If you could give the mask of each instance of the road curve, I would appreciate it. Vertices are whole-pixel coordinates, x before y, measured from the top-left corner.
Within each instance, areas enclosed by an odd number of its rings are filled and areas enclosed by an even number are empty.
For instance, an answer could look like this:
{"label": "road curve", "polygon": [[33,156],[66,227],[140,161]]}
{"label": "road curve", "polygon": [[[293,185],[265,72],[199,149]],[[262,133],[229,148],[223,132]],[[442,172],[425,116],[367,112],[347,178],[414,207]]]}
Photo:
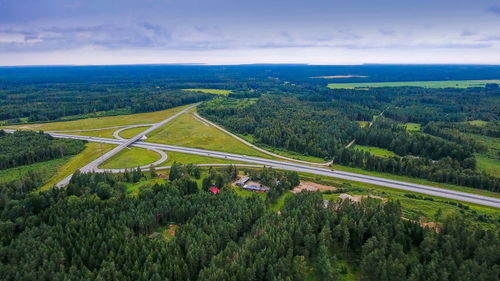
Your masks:
{"label": "road curve", "polygon": [[[147,134],[153,131],[169,122],[179,116],[185,113],[195,106],[199,105],[199,103],[190,106],[162,121],[154,124],[149,128],[133,137],[127,140],[121,141],[118,146],[107,152],[93,161],[89,163],[80,169],[80,172],[86,173],[98,170],[98,166],[110,158],[115,155],[123,149],[129,146],[140,139]],[[55,185],[58,187],[62,187],[68,184],[72,176],[71,174]],[[58,134],[48,133],[54,136],[59,135],[63,134]]]}
{"label": "road curve", "polygon": [[134,128],[141,127],[153,126],[155,124],[139,124],[137,125],[132,125],[123,127],[113,132],[113,137],[120,140],[125,140],[125,138],[124,138],[119,135],[122,131]]}
{"label": "road curve", "polygon": [[[324,167],[317,167],[305,165],[298,163],[292,163],[283,161],[243,155],[200,149],[161,144],[149,143],[138,141],[131,146],[150,149],[154,149],[179,152],[237,161],[241,161],[261,165],[278,169],[301,172],[332,177],[382,186],[396,189],[409,191],[434,196],[473,203],[476,204],[500,208],[500,199],[496,198],[441,188],[418,184],[399,181],[353,173],[334,170]],[[95,137],[90,137],[60,134],[50,134],[55,137],[78,139],[90,141],[122,145],[124,141],[114,139]]]}

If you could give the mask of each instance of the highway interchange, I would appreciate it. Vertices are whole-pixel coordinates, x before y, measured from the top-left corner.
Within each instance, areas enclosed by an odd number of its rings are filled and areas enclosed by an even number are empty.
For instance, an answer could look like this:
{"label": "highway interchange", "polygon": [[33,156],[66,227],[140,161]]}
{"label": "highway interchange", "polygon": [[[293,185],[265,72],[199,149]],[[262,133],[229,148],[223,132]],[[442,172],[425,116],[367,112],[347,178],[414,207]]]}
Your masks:
{"label": "highway interchange", "polygon": [[[102,169],[98,168],[103,162],[115,155],[124,148],[130,146],[148,149],[158,152],[161,156],[161,159],[152,164],[140,167],[144,169],[153,164],[157,169],[168,169],[168,166],[163,167],[159,167],[158,164],[165,161],[167,156],[163,151],[171,151],[250,163],[252,164],[236,164],[234,165],[257,167],[263,166],[270,167],[277,169],[301,172],[317,175],[333,177],[353,181],[367,183],[390,188],[408,191],[455,200],[463,201],[475,204],[500,208],[500,199],[491,197],[424,185],[347,172],[335,170],[325,167],[325,163],[315,163],[287,158],[261,149],[258,150],[285,160],[275,160],[258,157],[194,148],[145,142],[140,139],[155,130],[171,121],[182,114],[186,113],[199,104],[195,104],[188,107],[176,114],[156,124],[133,125],[120,127],[119,131],[142,126],[149,126],[151,127],[129,139],[124,139],[114,134],[115,139],[98,137],[92,137],[75,135],[57,132],[46,132],[56,138],[63,138],[76,139],[100,143],[115,144],[117,146],[80,169],[82,173],[93,172],[122,172],[126,169]],[[70,175],[57,184],[58,187],[62,187],[68,184],[72,175]],[[242,141],[241,139],[220,127],[203,118],[203,120],[223,131]],[[218,166],[214,164],[203,164],[203,166]],[[4,130],[7,132],[13,132],[13,130]]]}

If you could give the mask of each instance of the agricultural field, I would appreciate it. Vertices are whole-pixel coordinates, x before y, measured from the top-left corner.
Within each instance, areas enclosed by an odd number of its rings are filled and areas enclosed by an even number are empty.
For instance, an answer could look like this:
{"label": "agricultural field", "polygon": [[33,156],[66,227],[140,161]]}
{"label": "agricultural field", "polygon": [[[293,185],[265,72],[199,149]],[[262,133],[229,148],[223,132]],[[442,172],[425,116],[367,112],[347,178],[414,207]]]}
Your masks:
{"label": "agricultural field", "polygon": [[217,89],[183,89],[183,91],[195,92],[199,92],[211,94],[220,95],[228,95],[232,92],[231,90]]}
{"label": "agricultural field", "polygon": [[385,157],[395,157],[399,156],[395,153],[386,149],[370,146],[356,145],[355,144],[354,149],[365,151],[370,153],[376,156]]}
{"label": "agricultural field", "polygon": [[50,188],[66,177],[73,173],[77,170],[89,163],[108,151],[114,148],[114,145],[109,144],[95,143],[88,143],[83,151],[77,155],[74,156],[57,170],[57,172],[49,179],[47,183],[40,188],[41,191],[46,190]]}
{"label": "agricultural field", "polygon": [[159,111],[126,115],[112,116],[83,119],[71,121],[46,123],[29,124],[4,127],[9,129],[30,130],[55,131],[74,130],[91,129],[106,128],[119,126],[157,123],[179,112],[190,105],[182,106]]}
{"label": "agricultural field", "polygon": [[328,84],[328,88],[333,89],[349,89],[362,88],[385,87],[402,87],[409,86],[413,87],[436,88],[458,88],[479,87],[483,87],[487,84],[491,83],[495,83],[500,84],[500,80],[457,80],[453,81],[425,81],[403,82],[371,82],[363,83],[365,82],[357,83],[332,83]]}
{"label": "agricultural field", "polygon": [[191,114],[186,113],[180,116],[171,122],[149,134],[146,142],[176,145],[190,147],[212,150],[224,152],[234,153],[267,158],[271,158],[271,157],[248,146],[214,127],[199,121]]}
{"label": "agricultural field", "polygon": [[99,168],[106,169],[132,168],[150,164],[160,159],[161,156],[156,152],[151,150],[140,148],[133,147],[129,147],[124,149],[114,156],[103,163]]}

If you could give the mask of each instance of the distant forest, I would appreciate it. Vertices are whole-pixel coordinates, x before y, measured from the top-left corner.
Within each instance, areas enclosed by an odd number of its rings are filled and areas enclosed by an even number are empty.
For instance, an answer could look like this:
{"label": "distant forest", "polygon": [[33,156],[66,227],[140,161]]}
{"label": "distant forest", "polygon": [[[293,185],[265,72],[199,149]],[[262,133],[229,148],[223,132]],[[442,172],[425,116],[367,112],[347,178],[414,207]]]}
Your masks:
{"label": "distant forest", "polygon": [[[223,66],[183,65],[139,65],[137,66],[82,66],[38,67],[0,67],[0,124],[12,124],[26,122],[40,122],[58,120],[64,117],[81,118],[102,114],[109,115],[154,111],[209,99],[210,95],[199,93],[189,93],[178,91],[183,88],[201,88],[206,87],[237,90],[255,89],[269,91],[277,88],[285,83],[302,85],[309,89],[322,90],[331,79],[312,79],[316,76],[353,74],[367,76],[363,78],[334,79],[336,82],[407,81],[432,80],[457,80],[494,79],[500,77],[500,66],[408,65],[375,65],[339,66],[277,65],[245,65]],[[394,115],[401,114],[395,110]]]}

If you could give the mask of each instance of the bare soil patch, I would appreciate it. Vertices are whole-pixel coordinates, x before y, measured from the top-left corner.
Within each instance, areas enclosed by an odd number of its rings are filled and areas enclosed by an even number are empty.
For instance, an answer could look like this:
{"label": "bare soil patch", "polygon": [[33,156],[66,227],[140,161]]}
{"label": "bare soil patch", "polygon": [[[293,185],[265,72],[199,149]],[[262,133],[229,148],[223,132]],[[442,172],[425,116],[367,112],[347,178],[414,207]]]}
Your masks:
{"label": "bare soil patch", "polygon": [[329,191],[336,190],[336,187],[332,186],[324,185],[312,182],[306,181],[301,181],[299,185],[292,190],[292,192],[296,194],[302,192],[303,190],[310,191],[326,191],[331,190]]}
{"label": "bare soil patch", "polygon": [[178,227],[178,226],[174,224],[170,224],[168,228],[163,231],[163,233],[162,233],[165,239],[169,240],[175,236],[176,231]]}
{"label": "bare soil patch", "polygon": [[379,196],[371,195],[352,195],[345,193],[343,193],[338,197],[344,200],[346,199],[350,200],[354,202],[360,202],[362,199],[367,198],[374,198],[379,199],[385,202],[388,199]]}

